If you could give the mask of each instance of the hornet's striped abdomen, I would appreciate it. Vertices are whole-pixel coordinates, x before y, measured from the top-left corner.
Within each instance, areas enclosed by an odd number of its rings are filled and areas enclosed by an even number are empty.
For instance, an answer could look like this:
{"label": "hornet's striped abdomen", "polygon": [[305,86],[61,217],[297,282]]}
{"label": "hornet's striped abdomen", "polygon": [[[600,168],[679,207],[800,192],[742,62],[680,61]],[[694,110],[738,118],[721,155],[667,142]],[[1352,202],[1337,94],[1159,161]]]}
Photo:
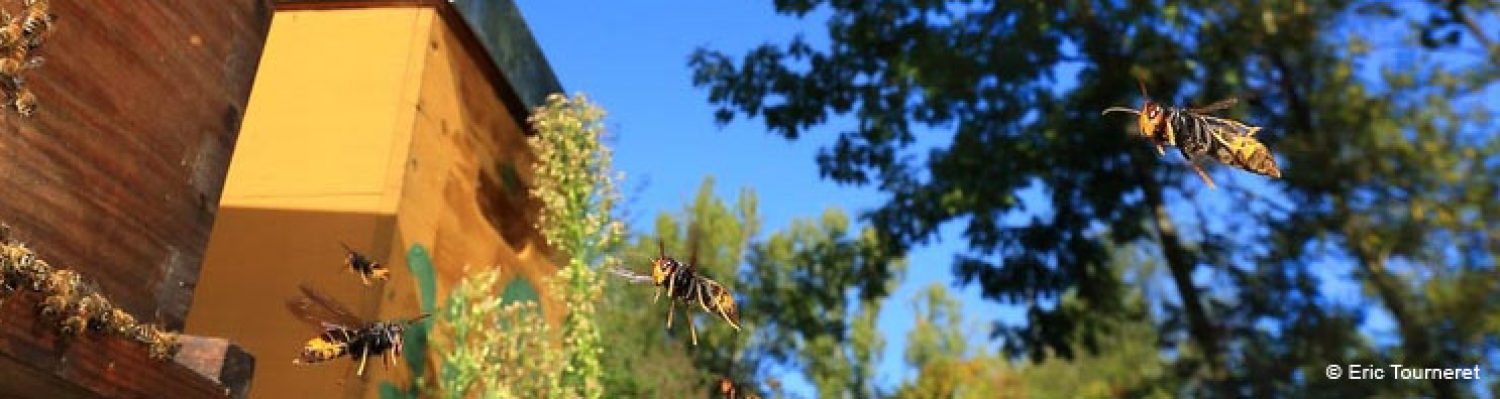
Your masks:
{"label": "hornet's striped abdomen", "polygon": [[309,364],[323,362],[339,358],[347,354],[350,343],[357,335],[358,332],[339,327],[332,327],[325,330],[322,334],[307,341],[298,357],[293,363],[298,364]]}

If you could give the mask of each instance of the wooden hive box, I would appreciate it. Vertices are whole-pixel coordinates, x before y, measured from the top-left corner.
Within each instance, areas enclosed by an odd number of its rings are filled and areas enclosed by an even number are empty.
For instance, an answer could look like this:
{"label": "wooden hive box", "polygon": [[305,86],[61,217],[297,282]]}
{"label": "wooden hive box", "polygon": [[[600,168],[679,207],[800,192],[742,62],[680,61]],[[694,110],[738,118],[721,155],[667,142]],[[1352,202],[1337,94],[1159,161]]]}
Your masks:
{"label": "wooden hive box", "polygon": [[[109,300],[141,321],[158,323],[171,330],[181,330],[187,317],[228,164],[271,17],[269,2],[262,0],[165,0],[138,2],[52,0],[49,7],[58,17],[51,37],[35,52],[46,59],[40,67],[26,72],[23,78],[41,105],[35,115],[25,119],[9,108],[0,113],[0,187],[0,220],[12,228],[13,236],[50,264],[76,271]],[[65,339],[56,332],[56,321],[37,316],[40,295],[23,289],[5,299],[0,327],[0,397],[220,397],[244,393],[253,360],[222,340],[187,337],[177,362],[149,360],[144,345],[100,333]],[[0,6],[14,14],[21,10],[21,0],[0,0]]]}
{"label": "wooden hive box", "polygon": [[[413,276],[408,259],[426,259],[438,304],[468,271],[500,266],[503,283],[521,281],[546,297],[542,279],[553,271],[533,226],[536,210],[525,189],[532,157],[526,144],[525,113],[558,87],[510,2],[488,2],[513,12],[495,20],[512,22],[511,43],[498,46],[470,27],[462,7],[443,1],[279,2],[229,173],[187,331],[232,338],[260,358],[251,397],[377,397],[378,381],[405,381],[405,367],[384,368],[373,358],[363,379],[356,378],[349,359],[307,366],[290,363],[305,342],[318,332],[290,316],[284,304],[304,281],[343,302],[362,317],[388,319],[412,317],[422,311],[418,299],[420,276]],[[343,266],[343,242],[390,266],[390,280],[368,287]],[[552,303],[544,303],[544,312],[555,321],[560,313]],[[506,61],[529,68],[501,68]]]}

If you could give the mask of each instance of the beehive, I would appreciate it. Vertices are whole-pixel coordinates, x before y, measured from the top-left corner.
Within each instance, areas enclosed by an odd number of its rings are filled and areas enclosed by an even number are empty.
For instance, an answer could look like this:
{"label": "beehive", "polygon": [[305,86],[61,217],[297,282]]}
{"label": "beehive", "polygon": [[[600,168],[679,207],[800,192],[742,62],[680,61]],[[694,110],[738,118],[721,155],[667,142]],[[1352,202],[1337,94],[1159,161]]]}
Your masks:
{"label": "beehive", "polygon": [[[394,1],[386,2],[284,2],[278,6],[225,186],[188,332],[233,338],[259,358],[252,397],[374,397],[376,381],[399,380],[400,367],[387,371],[373,361],[365,380],[355,379],[348,360],[316,365],[292,365],[291,358],[316,331],[289,316],[282,303],[307,281],[369,318],[403,318],[419,313],[417,276],[411,274],[407,260],[416,257],[429,259],[434,266],[436,298],[442,298],[466,272],[501,265],[505,280],[520,277],[547,296],[539,281],[553,270],[533,228],[536,211],[525,190],[532,159],[525,141],[525,111],[558,87],[523,26],[507,32],[531,47],[496,46],[471,28],[460,8],[446,2]],[[392,274],[388,281],[368,288],[342,265],[341,241],[390,266]],[[498,59],[521,60],[528,70],[504,69]],[[544,79],[517,79],[540,72]]]}

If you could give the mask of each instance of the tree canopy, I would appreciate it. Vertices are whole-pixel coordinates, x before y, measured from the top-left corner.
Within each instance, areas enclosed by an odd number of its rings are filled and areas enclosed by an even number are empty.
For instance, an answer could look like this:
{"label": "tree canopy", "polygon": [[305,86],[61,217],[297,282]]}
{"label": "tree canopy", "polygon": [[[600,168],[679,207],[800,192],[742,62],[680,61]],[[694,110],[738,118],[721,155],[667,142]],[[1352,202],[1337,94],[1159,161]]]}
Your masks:
{"label": "tree canopy", "polygon": [[[1074,358],[1094,351],[1119,328],[1108,319],[1129,309],[1121,294],[1130,284],[1112,270],[1113,247],[1141,245],[1164,264],[1175,295],[1155,299],[1163,340],[1192,342],[1172,352],[1187,386],[1227,396],[1331,390],[1346,394],[1381,392],[1409,395],[1463,396],[1473,387],[1448,381],[1377,384],[1333,384],[1319,376],[1322,365],[1363,359],[1442,367],[1491,361],[1498,333],[1491,319],[1500,288],[1493,284],[1500,239],[1497,193],[1500,146],[1491,106],[1500,51],[1480,21],[1496,21],[1493,1],[1379,2],[1349,1],[843,1],[777,0],[776,12],[798,18],[826,18],[826,38],[765,44],[739,56],[703,48],[691,57],[694,83],[704,87],[721,123],[740,117],[758,118],[777,136],[797,140],[842,117],[855,121],[816,155],[820,174],[836,183],[873,186],[886,195],[884,204],[863,214],[890,254],[931,242],[943,224],[961,223],[968,248],[950,265],[958,282],[978,285],[986,298],[1028,308],[1025,324],[995,328],[1012,354]],[[1226,168],[1213,168],[1224,189],[1206,192],[1175,156],[1161,158],[1131,133],[1128,121],[1098,116],[1105,107],[1139,103],[1138,78],[1160,102],[1185,106],[1236,96],[1244,103],[1226,115],[1265,128],[1259,135],[1283,164],[1283,179],[1268,180]],[[1324,296],[1316,268],[1332,263],[1353,265],[1352,280],[1368,288],[1370,306],[1338,303]],[[1400,346],[1384,349],[1357,331],[1371,309],[1390,314]],[[951,137],[932,149],[916,146],[922,134]]]}

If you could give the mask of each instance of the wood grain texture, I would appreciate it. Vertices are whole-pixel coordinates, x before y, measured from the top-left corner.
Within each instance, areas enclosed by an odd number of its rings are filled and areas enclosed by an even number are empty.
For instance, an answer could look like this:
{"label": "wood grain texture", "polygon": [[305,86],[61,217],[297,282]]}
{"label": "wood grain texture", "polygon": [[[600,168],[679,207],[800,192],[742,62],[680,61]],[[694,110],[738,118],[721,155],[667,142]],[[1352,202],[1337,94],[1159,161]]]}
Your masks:
{"label": "wood grain texture", "polygon": [[[524,133],[525,114],[512,114],[492,88],[469,82],[486,81],[486,66],[491,63],[481,50],[465,44],[460,21],[445,20],[442,24],[433,24],[425,59],[406,173],[397,220],[404,248],[419,243],[431,249],[438,279],[438,297],[444,299],[465,274],[487,268],[501,268],[501,285],[513,278],[525,278],[538,287],[545,287],[540,281],[555,270],[535,225],[539,209],[528,193],[533,158]],[[561,315],[549,308],[547,315]]]}
{"label": "wood grain texture", "polygon": [[[512,115],[528,115],[531,109],[543,105],[547,95],[564,92],[563,88],[527,25],[517,6],[509,0],[276,0],[276,10],[326,10],[392,7],[426,7],[435,9],[448,25],[457,42],[478,59],[490,61],[477,64],[480,72]],[[529,124],[522,127],[527,134],[532,134]]]}
{"label": "wood grain texture", "polygon": [[250,383],[253,376],[255,363],[254,358],[241,348],[226,339],[183,335],[179,337],[180,349],[174,357],[176,362],[219,384],[231,398],[244,398],[248,396]]}
{"label": "wood grain texture", "polygon": [[[59,336],[55,322],[41,318],[36,307],[42,296],[38,293],[22,291],[8,297],[0,308],[5,317],[0,326],[0,397],[90,398],[101,397],[124,398],[224,398],[228,391],[225,387],[175,361],[150,359],[143,344],[126,339],[95,333],[79,337]],[[248,373],[231,377],[244,379],[226,382],[231,386],[248,385]]]}
{"label": "wood grain texture", "polygon": [[[511,90],[491,75],[493,64],[484,51],[467,38],[463,22],[439,13],[442,23],[431,24],[422,67],[405,174],[391,247],[406,250],[418,245],[429,249],[436,276],[436,297],[440,304],[466,275],[488,269],[499,269],[499,287],[517,279],[525,280],[540,293],[544,317],[554,326],[562,323],[563,304],[555,300],[544,280],[558,270],[535,226],[540,207],[528,194],[533,156],[526,141],[524,114],[512,113],[500,91]],[[406,317],[419,310],[415,284],[387,284],[387,296],[379,309],[381,319]],[[377,369],[371,378],[400,381],[408,377],[403,369],[393,373]],[[432,383],[441,352],[428,352],[427,383]],[[401,251],[389,255],[393,270],[407,270]],[[377,399],[379,391],[372,385],[362,398]],[[392,281],[411,281],[410,277],[393,274]],[[429,339],[443,340],[441,331]]]}
{"label": "wood grain texture", "polygon": [[[0,218],[15,228],[15,238],[28,243],[54,265],[76,270],[119,306],[146,322],[160,322],[170,329],[180,329],[188,309],[232,148],[270,19],[269,3],[263,0],[166,0],[147,2],[52,1],[52,11],[60,17],[50,41],[36,52],[48,61],[25,76],[41,107],[35,117],[22,118],[7,109],[0,114],[0,187]],[[114,338],[61,339],[49,325],[36,320],[37,293],[12,295],[0,310],[0,394],[28,397],[224,397],[224,388],[181,365],[147,359],[147,350],[135,342]],[[0,6],[15,12],[20,1],[2,0]]]}
{"label": "wood grain texture", "polygon": [[[22,118],[7,110],[0,117],[0,187],[0,218],[16,228],[18,236],[55,264],[78,270],[118,304],[145,322],[161,322],[169,329],[180,329],[187,313],[228,164],[271,16],[267,0],[163,0],[144,2],[90,1],[52,1],[52,10],[59,18],[52,38],[36,53],[46,58],[45,65],[26,74],[27,83],[39,98],[40,110],[33,118]],[[16,11],[19,1],[0,0],[0,5]],[[24,348],[10,347],[6,356]]]}

